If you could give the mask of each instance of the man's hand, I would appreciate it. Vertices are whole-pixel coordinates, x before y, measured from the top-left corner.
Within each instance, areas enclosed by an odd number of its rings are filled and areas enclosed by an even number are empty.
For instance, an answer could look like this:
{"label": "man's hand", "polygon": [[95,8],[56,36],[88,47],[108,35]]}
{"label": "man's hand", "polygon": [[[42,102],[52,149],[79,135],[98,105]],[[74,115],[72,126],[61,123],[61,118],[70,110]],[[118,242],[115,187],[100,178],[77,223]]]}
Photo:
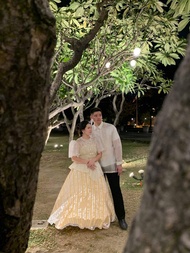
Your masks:
{"label": "man's hand", "polygon": [[121,174],[123,170],[122,165],[117,165],[116,167],[119,177],[120,175]]}

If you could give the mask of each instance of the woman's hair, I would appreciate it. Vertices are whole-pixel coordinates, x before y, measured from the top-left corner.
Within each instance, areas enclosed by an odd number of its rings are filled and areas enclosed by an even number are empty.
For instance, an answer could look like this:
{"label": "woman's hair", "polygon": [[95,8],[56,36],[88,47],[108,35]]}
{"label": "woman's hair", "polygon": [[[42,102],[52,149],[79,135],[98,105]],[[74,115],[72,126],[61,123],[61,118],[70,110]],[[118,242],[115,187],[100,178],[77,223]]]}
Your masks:
{"label": "woman's hair", "polygon": [[82,129],[83,131],[86,127],[88,123],[89,125],[89,121],[85,120],[81,122],[80,122],[78,126],[78,132],[80,137],[82,134]]}

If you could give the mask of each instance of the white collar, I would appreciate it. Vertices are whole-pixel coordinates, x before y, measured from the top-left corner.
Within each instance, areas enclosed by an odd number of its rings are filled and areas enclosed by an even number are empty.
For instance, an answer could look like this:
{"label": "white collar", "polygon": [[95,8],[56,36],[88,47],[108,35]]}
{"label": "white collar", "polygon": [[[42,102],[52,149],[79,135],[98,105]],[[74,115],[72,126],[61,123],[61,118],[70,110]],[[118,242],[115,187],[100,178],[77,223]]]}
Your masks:
{"label": "white collar", "polygon": [[103,122],[101,122],[101,124],[97,126],[95,125],[94,124],[95,129],[101,129],[103,125]]}

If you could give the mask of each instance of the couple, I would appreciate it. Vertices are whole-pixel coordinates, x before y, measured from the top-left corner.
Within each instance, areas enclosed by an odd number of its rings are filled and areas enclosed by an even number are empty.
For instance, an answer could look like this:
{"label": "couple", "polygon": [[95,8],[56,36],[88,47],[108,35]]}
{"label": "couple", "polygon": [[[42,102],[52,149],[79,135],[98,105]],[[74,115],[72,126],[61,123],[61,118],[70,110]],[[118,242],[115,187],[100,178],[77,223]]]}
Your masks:
{"label": "couple", "polygon": [[[119,178],[122,171],[122,150],[120,138],[115,127],[110,124],[102,122],[102,113],[100,108],[93,108],[91,111],[91,119],[94,123],[93,127],[87,120],[80,123],[80,130],[82,136],[75,141],[71,141],[69,145],[69,155],[73,162],[69,167],[71,170],[66,179],[61,189],[54,206],[51,214],[48,220],[49,224],[55,224],[56,229],[62,229],[68,226],[77,226],[82,229],[85,228],[93,230],[96,228],[109,228],[111,222],[115,221],[115,212],[118,219],[120,228],[126,231],[128,226],[125,220],[125,213],[123,199],[120,187]],[[104,175],[105,175],[109,183],[113,199],[113,203],[105,179]],[[98,161],[100,160],[101,168]]]}

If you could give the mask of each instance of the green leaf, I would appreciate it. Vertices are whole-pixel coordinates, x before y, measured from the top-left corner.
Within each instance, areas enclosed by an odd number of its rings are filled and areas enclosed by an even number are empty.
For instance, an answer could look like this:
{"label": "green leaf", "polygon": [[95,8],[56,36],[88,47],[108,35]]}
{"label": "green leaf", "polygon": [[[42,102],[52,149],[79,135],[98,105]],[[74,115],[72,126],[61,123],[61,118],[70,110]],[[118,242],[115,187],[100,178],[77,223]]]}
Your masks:
{"label": "green leaf", "polygon": [[79,83],[78,74],[75,74],[74,76],[74,80],[77,85]]}
{"label": "green leaf", "polygon": [[79,7],[76,11],[75,14],[76,17],[80,17],[84,15],[84,8],[83,7]]}
{"label": "green leaf", "polygon": [[186,18],[181,21],[180,22],[178,28],[179,31],[182,31],[188,24],[190,20],[190,18]]}
{"label": "green leaf", "polygon": [[175,59],[180,59],[179,55],[175,53],[170,53],[170,57],[174,58]]}
{"label": "green leaf", "polygon": [[74,2],[70,5],[70,7],[69,8],[74,11],[78,10],[77,9],[80,5],[80,3]]}
{"label": "green leaf", "polygon": [[65,57],[62,61],[65,62],[67,62],[71,59],[69,57]]}
{"label": "green leaf", "polygon": [[80,26],[79,22],[75,19],[73,19],[73,21],[76,25],[77,27],[81,27]]}
{"label": "green leaf", "polygon": [[160,13],[164,13],[162,12],[164,11],[162,7],[163,5],[163,3],[159,1],[158,0],[155,4],[155,5],[157,9]]}
{"label": "green leaf", "polygon": [[176,8],[176,6],[178,2],[178,0],[170,0],[172,1],[168,1],[168,3],[171,2],[171,7],[170,5],[171,9],[175,10]]}
{"label": "green leaf", "polygon": [[57,6],[54,2],[50,2],[50,8],[53,12],[57,12],[58,11],[58,7]]}
{"label": "green leaf", "polygon": [[179,10],[179,14],[183,14],[184,10],[186,9],[186,5],[187,5],[189,0],[180,0]]}
{"label": "green leaf", "polygon": [[62,23],[63,27],[68,28],[70,27],[69,23],[64,19],[62,19]]}
{"label": "green leaf", "polygon": [[165,43],[164,47],[167,53],[170,49],[170,47],[169,43]]}
{"label": "green leaf", "polygon": [[187,10],[186,8],[187,13],[190,13],[190,1],[188,1],[187,6]]}

